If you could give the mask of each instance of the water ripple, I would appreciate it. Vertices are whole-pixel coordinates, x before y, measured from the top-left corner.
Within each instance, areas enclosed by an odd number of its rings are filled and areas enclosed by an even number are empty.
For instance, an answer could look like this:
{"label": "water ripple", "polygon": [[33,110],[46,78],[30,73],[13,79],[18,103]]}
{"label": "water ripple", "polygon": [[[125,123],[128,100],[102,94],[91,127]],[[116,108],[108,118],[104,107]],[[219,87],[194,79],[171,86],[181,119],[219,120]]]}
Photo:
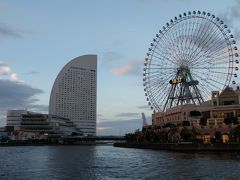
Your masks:
{"label": "water ripple", "polygon": [[224,179],[235,180],[240,178],[240,153],[192,153],[160,151],[137,149],[115,148],[111,146],[106,146],[41,146],[36,147],[32,146],[24,147],[0,147],[0,179],[10,179],[23,180],[42,179],[44,176],[44,180],[52,179],[61,180],[75,179],[92,180],[113,180],[117,179],[126,180],[136,179],[157,180],[178,180],[195,179],[195,180]]}

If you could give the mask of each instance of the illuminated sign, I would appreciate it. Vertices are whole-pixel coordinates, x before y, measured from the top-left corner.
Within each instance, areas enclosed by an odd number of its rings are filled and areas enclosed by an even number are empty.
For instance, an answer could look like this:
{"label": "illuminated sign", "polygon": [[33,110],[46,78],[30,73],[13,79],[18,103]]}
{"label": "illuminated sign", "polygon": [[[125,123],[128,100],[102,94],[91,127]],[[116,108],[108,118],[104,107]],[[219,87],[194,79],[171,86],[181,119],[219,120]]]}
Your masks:
{"label": "illuminated sign", "polygon": [[175,84],[184,82],[184,78],[180,78],[182,77],[174,79],[173,79],[168,82],[171,84]]}

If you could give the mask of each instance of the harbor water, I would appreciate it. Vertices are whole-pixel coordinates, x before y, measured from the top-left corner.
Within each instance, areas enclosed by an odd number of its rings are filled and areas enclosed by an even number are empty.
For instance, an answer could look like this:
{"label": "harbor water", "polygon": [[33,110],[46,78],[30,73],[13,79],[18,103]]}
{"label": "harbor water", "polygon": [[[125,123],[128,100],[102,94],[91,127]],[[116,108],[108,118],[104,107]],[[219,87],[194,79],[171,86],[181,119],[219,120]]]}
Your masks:
{"label": "harbor water", "polygon": [[197,179],[240,179],[240,153],[232,152],[184,152],[175,152],[155,150],[133,149],[112,147],[111,145],[82,145],[77,146],[29,146],[7,147],[0,147],[0,179],[29,180],[40,179],[49,180],[60,179],[64,180],[69,179],[92,180],[99,179],[103,180],[112,179],[160,179]]}

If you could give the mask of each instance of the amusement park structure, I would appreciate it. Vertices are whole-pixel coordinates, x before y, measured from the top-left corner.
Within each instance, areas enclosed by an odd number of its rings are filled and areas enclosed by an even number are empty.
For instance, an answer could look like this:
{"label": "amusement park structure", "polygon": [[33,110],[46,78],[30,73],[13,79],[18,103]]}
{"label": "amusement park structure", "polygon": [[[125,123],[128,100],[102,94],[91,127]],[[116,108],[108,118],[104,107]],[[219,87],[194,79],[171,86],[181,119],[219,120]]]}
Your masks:
{"label": "amusement park structure", "polygon": [[145,94],[149,105],[154,112],[165,112],[167,109],[181,105],[190,104],[198,105],[210,99],[212,91],[221,91],[229,86],[236,88],[237,84],[238,71],[239,67],[238,52],[238,48],[230,29],[228,27],[221,19],[209,13],[198,11],[189,11],[173,18],[158,32],[150,45],[145,59],[143,73],[143,82]]}

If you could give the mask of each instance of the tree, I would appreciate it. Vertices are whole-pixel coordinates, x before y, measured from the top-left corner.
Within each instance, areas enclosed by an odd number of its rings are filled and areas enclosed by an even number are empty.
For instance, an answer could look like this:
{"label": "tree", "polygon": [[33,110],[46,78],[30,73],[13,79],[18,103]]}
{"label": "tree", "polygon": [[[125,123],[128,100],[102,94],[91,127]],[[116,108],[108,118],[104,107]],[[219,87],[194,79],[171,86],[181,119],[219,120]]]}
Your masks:
{"label": "tree", "polygon": [[200,125],[205,126],[206,126],[207,122],[207,119],[205,115],[203,113],[200,119]]}
{"label": "tree", "polygon": [[224,122],[227,126],[228,125],[232,123],[235,124],[239,124],[238,119],[237,117],[228,117],[224,118]]}
{"label": "tree", "polygon": [[217,131],[215,133],[215,138],[216,142],[221,142],[222,141],[222,137],[221,132]]}
{"label": "tree", "polygon": [[201,116],[201,112],[194,110],[195,111],[190,111],[190,116]]}
{"label": "tree", "polygon": [[239,124],[238,119],[237,117],[232,117],[232,120],[233,124]]}
{"label": "tree", "polygon": [[199,133],[198,133],[196,128],[193,126],[191,130],[191,137],[192,141],[197,141],[197,135],[199,135]]}
{"label": "tree", "polygon": [[190,126],[190,121],[183,121],[182,124],[182,126]]}
{"label": "tree", "polygon": [[225,119],[224,117],[224,122],[227,126],[228,125],[232,123],[232,119],[230,117],[226,117]]}
{"label": "tree", "polygon": [[239,142],[240,138],[240,125],[238,125],[238,126],[231,130],[231,135],[233,136],[233,140],[236,142]]}
{"label": "tree", "polygon": [[165,128],[169,128],[176,127],[176,125],[171,123],[167,123],[162,127]]}
{"label": "tree", "polygon": [[181,131],[180,135],[183,141],[191,141],[192,139],[192,134],[185,126]]}

